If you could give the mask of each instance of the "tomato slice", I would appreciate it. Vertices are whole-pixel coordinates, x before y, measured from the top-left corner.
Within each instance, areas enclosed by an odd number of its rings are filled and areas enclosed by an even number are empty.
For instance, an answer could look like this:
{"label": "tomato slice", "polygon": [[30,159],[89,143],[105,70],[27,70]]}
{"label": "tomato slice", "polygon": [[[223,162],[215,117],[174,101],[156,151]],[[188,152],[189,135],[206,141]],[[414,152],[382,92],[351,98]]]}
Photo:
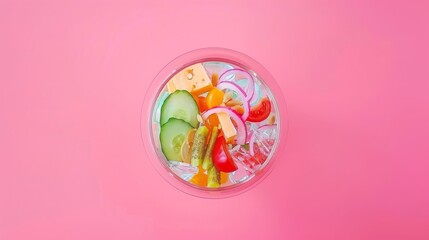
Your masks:
{"label": "tomato slice", "polygon": [[219,171],[223,172],[227,172],[227,173],[236,171],[238,168],[231,156],[227,146],[226,143],[225,139],[222,137],[218,137],[213,148],[212,156],[214,165]]}
{"label": "tomato slice", "polygon": [[268,97],[263,97],[257,105],[251,108],[247,121],[254,122],[260,122],[264,120],[270,115],[271,109],[271,103]]}

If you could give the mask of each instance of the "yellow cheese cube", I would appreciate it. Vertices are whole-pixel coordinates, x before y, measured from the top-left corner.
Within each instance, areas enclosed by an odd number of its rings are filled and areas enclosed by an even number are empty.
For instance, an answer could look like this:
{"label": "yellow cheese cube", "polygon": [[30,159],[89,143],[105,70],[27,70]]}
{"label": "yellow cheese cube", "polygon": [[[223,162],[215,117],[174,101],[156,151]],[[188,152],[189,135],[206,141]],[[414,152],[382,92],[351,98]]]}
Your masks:
{"label": "yellow cheese cube", "polygon": [[210,91],[213,87],[211,80],[208,75],[201,63],[197,63],[186,68],[182,70],[178,73],[174,75],[172,79],[167,83],[167,88],[170,93],[174,92],[176,90],[185,90],[195,95],[199,95],[206,92]]}
{"label": "yellow cheese cube", "polygon": [[222,112],[217,113],[217,114],[222,130],[225,139],[227,143],[232,143],[237,134],[237,132],[228,114],[223,112]]}

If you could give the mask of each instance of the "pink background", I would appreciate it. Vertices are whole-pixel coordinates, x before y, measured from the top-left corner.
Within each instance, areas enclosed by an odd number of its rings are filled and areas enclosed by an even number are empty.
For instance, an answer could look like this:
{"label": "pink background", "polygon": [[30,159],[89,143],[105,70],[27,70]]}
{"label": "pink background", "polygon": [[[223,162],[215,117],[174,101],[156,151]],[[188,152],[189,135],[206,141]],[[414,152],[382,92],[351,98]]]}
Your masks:
{"label": "pink background", "polygon": [[[429,80],[429,25],[427,1],[252,1],[135,1],[36,1],[30,2],[2,0],[0,7],[0,239],[218,239],[429,239],[429,145]],[[208,46],[225,47],[246,53],[264,65],[277,79],[285,94],[290,118],[287,148],[272,174],[253,190],[229,199],[207,200],[189,196],[175,189],[161,178],[145,158],[139,131],[139,114],[145,88],[163,66],[176,56],[193,49]]]}

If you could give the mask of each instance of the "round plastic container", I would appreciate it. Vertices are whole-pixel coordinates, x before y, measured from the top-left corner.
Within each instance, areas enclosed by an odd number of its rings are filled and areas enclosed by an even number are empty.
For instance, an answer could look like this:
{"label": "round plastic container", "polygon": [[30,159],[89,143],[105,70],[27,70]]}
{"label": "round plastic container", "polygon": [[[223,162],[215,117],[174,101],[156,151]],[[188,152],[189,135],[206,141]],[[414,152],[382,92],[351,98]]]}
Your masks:
{"label": "round plastic container", "polygon": [[[147,159],[166,181],[176,188],[191,195],[206,198],[222,198],[237,195],[252,188],[266,177],[272,170],[276,161],[285,160],[281,156],[285,146],[287,131],[287,115],[286,104],[281,89],[268,71],[260,64],[245,54],[228,49],[218,48],[206,48],[196,50],[183,54],[166,65],[158,74],[148,87],[145,95],[141,113],[141,133],[143,144],[147,154]],[[162,147],[160,138],[161,126],[165,126],[165,121],[160,118],[161,106],[165,103],[165,99],[179,89],[188,87],[194,89],[197,84],[207,84],[206,80],[212,81],[214,87],[225,85],[231,87],[227,84],[219,84],[223,82],[234,82],[240,91],[231,91],[229,96],[250,104],[246,114],[242,110],[233,112],[240,116],[252,114],[253,119],[261,114],[255,114],[255,108],[261,105],[263,98],[268,98],[271,107],[270,116],[260,122],[253,122],[243,121],[247,130],[245,134],[237,129],[237,138],[241,137],[241,143],[226,142],[225,146],[229,146],[229,151],[238,170],[227,173],[217,171],[217,179],[222,183],[216,187],[209,187],[195,183],[196,174],[208,175],[208,171],[201,168],[202,164],[194,166],[179,159],[172,160]],[[202,74],[210,79],[203,78],[202,82],[191,82],[188,86],[171,80],[191,68],[182,78],[191,80],[194,74]],[[230,131],[219,124],[220,131],[225,139]],[[208,99],[207,94],[211,91],[202,89],[198,94],[204,99]],[[205,125],[201,118],[207,110],[200,111],[198,118],[199,126]],[[239,120],[231,118],[232,127],[239,129]],[[239,71],[245,72],[247,77],[240,79],[239,75],[233,75]],[[248,94],[253,96],[246,101],[240,97],[245,98]],[[215,74],[219,79],[219,83],[215,83]],[[249,91],[249,85],[254,85],[254,89]],[[256,150],[249,153],[249,146]],[[263,157],[256,158],[258,150],[262,154],[258,155]],[[199,101],[191,91],[196,103]],[[200,72],[201,68],[205,70],[206,75]],[[193,125],[197,130],[196,122],[192,121]],[[254,140],[258,138],[262,139],[260,143]],[[206,143],[208,144],[210,137],[209,133]],[[225,109],[231,107],[225,106],[220,106]],[[246,158],[253,159],[250,163]],[[189,106],[184,106],[186,112]],[[238,92],[245,92],[241,96]],[[224,101],[229,100],[224,96]],[[225,88],[226,92],[231,89]]]}

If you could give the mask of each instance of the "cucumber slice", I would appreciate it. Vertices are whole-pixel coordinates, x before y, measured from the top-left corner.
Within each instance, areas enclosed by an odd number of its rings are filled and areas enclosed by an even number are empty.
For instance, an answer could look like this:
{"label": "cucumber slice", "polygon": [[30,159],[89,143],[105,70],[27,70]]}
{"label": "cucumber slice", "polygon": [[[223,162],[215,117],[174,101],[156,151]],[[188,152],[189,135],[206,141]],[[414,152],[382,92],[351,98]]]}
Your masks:
{"label": "cucumber slice", "polygon": [[198,105],[193,97],[188,91],[184,90],[177,90],[169,95],[162,105],[161,110],[160,122],[162,126],[171,118],[181,119],[190,124],[195,128],[198,127],[199,123],[197,119],[197,116],[199,113]]}
{"label": "cucumber slice", "polygon": [[195,134],[194,139],[194,140],[191,151],[191,164],[196,167],[200,165],[202,163],[204,154],[206,138],[209,132],[207,127],[203,125],[198,128]]}
{"label": "cucumber slice", "polygon": [[218,188],[220,185],[220,172],[216,169],[215,165],[208,170],[208,183],[207,187],[212,188]]}
{"label": "cucumber slice", "polygon": [[218,136],[218,129],[215,125],[212,129],[211,135],[210,138],[209,143],[206,150],[203,161],[203,166],[202,164],[203,169],[208,170],[213,166],[213,162],[212,155],[214,145]]}
{"label": "cucumber slice", "polygon": [[186,139],[188,133],[193,127],[188,123],[180,119],[170,118],[165,124],[161,126],[160,137],[161,149],[167,159],[171,161],[182,161],[181,156],[181,148],[183,143]]}

